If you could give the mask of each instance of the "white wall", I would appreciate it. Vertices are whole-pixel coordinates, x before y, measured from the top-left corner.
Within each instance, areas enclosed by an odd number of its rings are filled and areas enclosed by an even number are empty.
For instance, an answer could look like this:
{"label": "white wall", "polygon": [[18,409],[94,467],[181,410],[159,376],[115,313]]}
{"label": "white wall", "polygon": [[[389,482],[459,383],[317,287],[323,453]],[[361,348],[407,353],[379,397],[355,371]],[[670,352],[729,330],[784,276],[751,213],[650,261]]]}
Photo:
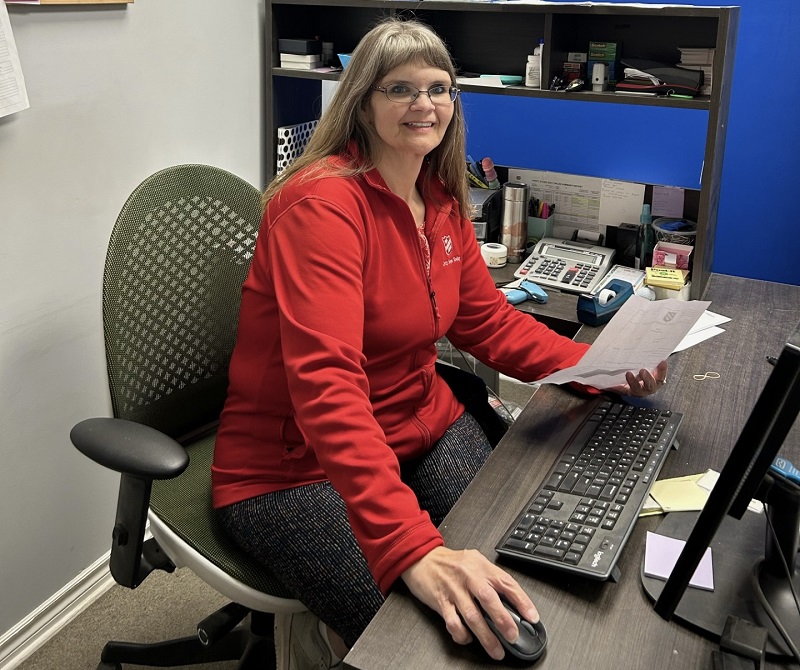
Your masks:
{"label": "white wall", "polygon": [[71,425],[83,418],[111,413],[106,387],[100,316],[100,290],[105,247],[116,216],[127,195],[149,174],[176,163],[201,162],[225,168],[262,188],[262,0],[138,0],[126,6],[67,8],[13,6],[9,11],[32,108],[0,120],[0,603],[0,638],[109,550],[118,479],[79,454],[67,439]]}

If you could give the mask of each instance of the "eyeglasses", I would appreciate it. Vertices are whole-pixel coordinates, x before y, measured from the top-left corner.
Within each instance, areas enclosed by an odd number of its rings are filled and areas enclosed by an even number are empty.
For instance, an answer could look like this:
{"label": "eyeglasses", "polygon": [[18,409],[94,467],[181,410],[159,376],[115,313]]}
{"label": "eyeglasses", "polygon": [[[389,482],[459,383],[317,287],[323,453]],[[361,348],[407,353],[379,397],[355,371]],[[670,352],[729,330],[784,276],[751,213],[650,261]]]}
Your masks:
{"label": "eyeglasses", "polygon": [[390,101],[401,103],[410,104],[414,102],[421,93],[427,94],[431,102],[436,105],[452,104],[456,99],[460,91],[458,87],[440,85],[434,86],[427,90],[420,90],[415,87],[404,84],[392,84],[385,87],[373,87],[374,91],[383,92]]}

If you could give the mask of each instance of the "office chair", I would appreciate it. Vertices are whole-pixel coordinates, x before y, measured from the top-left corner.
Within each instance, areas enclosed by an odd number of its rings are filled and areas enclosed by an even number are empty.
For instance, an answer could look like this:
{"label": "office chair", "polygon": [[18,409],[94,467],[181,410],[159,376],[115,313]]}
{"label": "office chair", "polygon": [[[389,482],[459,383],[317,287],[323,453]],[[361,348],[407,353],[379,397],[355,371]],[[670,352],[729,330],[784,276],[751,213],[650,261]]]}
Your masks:
{"label": "office chair", "polygon": [[[235,175],[204,165],[182,165],[157,172],[136,188],[123,207],[112,232],[104,270],[102,308],[108,374],[114,418],[92,418],[75,425],[70,436],[74,446],[97,463],[122,473],[111,549],[110,570],[117,583],[134,589],[154,570],[172,571],[185,565],[232,602],[199,623],[196,636],[154,644],[109,641],[103,649],[98,670],[119,670],[124,663],[163,667],[239,659],[239,669],[276,667],[273,633],[274,615],[303,611],[305,607],[285,590],[276,577],[236,547],[218,524],[211,505],[210,467],[217,423],[226,393],[228,364],[236,336],[241,287],[250,264],[261,218],[260,192]],[[148,517],[153,538],[144,539]],[[249,627],[242,622],[249,613]]]}

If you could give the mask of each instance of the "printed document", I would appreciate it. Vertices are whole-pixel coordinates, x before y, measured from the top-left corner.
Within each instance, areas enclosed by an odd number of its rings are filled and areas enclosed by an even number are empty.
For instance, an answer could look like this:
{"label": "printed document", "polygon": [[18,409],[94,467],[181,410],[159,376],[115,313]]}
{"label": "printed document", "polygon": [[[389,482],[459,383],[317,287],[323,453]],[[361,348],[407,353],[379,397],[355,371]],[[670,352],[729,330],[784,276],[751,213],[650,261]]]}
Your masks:
{"label": "printed document", "polygon": [[12,32],[7,8],[4,1],[0,0],[0,117],[29,108],[29,102],[15,42]]}
{"label": "printed document", "polygon": [[661,361],[667,358],[704,313],[711,302],[705,301],[685,301],[670,299],[653,301],[634,295],[623,304],[578,364],[552,374],[537,382],[558,384],[574,382],[603,389],[626,383],[625,373],[629,371],[637,372],[642,368],[652,370]]}

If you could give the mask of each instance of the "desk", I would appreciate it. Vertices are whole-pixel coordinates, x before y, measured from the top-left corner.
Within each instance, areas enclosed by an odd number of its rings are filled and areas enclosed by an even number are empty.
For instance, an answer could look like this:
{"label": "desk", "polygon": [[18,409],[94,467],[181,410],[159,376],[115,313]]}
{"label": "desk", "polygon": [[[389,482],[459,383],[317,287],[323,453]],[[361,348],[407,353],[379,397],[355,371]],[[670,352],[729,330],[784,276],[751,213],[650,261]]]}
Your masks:
{"label": "desk", "polygon": [[[671,357],[668,384],[648,402],[685,413],[679,436],[681,451],[670,454],[660,476],[664,478],[700,472],[710,467],[720,469],[751,409],[754,399],[771,371],[764,355],[777,355],[790,331],[800,322],[800,287],[714,274],[711,278],[703,299],[712,300],[711,309],[732,318],[725,333]],[[600,583],[559,575],[536,573],[534,569],[504,565],[531,595],[547,627],[549,639],[547,654],[534,666],[537,670],[613,669],[617,670],[710,669],[710,654],[716,643],[656,615],[640,584],[640,566],[646,530],[656,530],[661,517],[640,518],[618,564],[622,574],[620,583]],[[539,389],[440,528],[450,548],[473,547],[499,563],[494,546],[555,459],[558,449],[545,444],[561,414],[577,407],[584,401],[567,391],[548,385]],[[417,601],[400,584],[346,658],[346,667],[362,670],[421,668],[426,670],[500,667],[475,646],[461,647],[451,641],[439,616]],[[800,427],[794,426],[781,452],[790,459],[800,460]],[[691,375],[708,371],[720,372],[720,380],[694,381]],[[574,339],[592,341],[597,330],[583,327]],[[767,667],[784,667],[770,662]]]}

